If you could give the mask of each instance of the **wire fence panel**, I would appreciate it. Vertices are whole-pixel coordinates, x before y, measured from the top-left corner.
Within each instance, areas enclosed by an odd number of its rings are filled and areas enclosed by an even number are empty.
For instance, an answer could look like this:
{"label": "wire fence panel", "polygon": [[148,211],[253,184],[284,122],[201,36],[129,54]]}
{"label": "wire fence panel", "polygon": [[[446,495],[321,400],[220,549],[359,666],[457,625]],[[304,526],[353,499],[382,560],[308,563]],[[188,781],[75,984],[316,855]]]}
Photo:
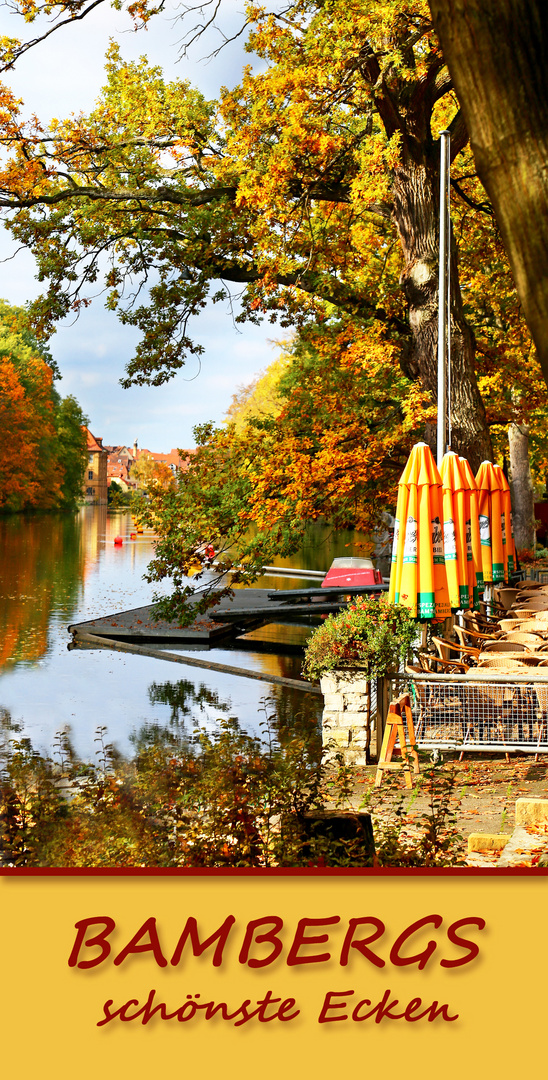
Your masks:
{"label": "wire fence panel", "polygon": [[522,677],[514,681],[507,678],[469,678],[465,676],[426,676],[404,680],[401,676],[391,679],[390,695],[394,700],[409,688],[411,696],[416,738],[419,748],[494,751],[548,752],[548,678],[528,680]]}

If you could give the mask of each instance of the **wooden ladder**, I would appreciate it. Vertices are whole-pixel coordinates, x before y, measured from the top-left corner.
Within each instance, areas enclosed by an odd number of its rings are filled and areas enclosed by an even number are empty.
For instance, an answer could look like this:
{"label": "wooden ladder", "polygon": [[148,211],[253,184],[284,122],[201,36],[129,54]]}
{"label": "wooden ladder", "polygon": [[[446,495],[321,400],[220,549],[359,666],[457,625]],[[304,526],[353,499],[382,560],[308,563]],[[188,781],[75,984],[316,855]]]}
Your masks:
{"label": "wooden ladder", "polygon": [[[385,770],[399,771],[403,770],[405,774],[405,782],[408,789],[413,787],[409,757],[413,758],[413,771],[416,776],[420,772],[418,756],[415,746],[415,737],[410,695],[405,693],[398,699],[390,703],[376,773],[375,786],[380,788]],[[401,760],[392,761],[392,756],[398,738],[401,755]],[[411,746],[407,746],[404,717]]]}

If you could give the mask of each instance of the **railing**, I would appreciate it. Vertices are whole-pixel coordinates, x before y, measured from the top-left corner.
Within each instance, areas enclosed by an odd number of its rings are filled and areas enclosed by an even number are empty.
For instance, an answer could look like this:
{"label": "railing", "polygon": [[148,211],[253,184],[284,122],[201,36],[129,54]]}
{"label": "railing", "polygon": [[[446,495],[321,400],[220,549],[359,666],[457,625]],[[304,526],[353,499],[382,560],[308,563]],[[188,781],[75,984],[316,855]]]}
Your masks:
{"label": "railing", "polygon": [[501,752],[516,751],[531,753],[548,753],[548,674],[536,674],[533,670],[523,675],[498,675],[472,669],[465,675],[439,675],[426,672],[413,675],[389,675],[377,683],[377,744],[380,744],[389,701],[398,698],[409,687],[412,697],[416,738],[419,748]]}

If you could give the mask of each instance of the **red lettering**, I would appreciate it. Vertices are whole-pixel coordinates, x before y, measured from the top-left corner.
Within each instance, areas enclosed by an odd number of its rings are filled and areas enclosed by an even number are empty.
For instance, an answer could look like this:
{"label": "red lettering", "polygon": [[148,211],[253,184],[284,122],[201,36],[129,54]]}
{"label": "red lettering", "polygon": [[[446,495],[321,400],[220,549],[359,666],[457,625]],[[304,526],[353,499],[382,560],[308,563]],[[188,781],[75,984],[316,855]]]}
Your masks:
{"label": "red lettering", "polygon": [[339,997],[345,998],[355,995],[353,990],[339,992],[331,991],[326,994],[318,1020],[318,1023],[326,1023],[330,1022],[343,1021],[348,1019],[348,1014],[341,1016],[329,1016],[328,1013],[333,1010],[340,1010],[346,1008],[347,1004],[346,1000],[338,1002],[330,1000]]}
{"label": "red lettering", "polygon": [[369,999],[365,999],[356,1006],[352,1014],[352,1019],[358,1022],[363,1021],[375,1016],[375,1023],[379,1023],[385,1018],[396,1020],[403,1019],[405,1013],[397,1014],[391,1012],[399,1003],[398,998],[390,1002],[391,989],[385,991],[382,999],[369,1011],[363,1015],[359,1015],[360,1008],[364,1005],[370,1006],[371,1002]]}
{"label": "red lettering", "polygon": [[283,1022],[287,1022],[292,1020],[297,1017],[300,1013],[299,1009],[289,1015],[285,1015],[286,1013],[295,1008],[296,1002],[295,998],[290,998],[284,1000],[278,1012],[278,1019]]}
{"label": "red lettering", "polygon": [[[115,958],[113,963],[117,966],[123,963],[128,956],[148,952],[152,952],[156,963],[161,967],[167,967],[167,961],[162,953],[156,927],[156,919],[153,917],[149,917],[134,936]],[[148,935],[149,940],[142,944],[138,944],[142,938]]]}
{"label": "red lettering", "polygon": [[459,1014],[455,1014],[454,1016],[449,1015],[448,1010],[449,1007],[446,1003],[439,1006],[437,1001],[434,1001],[429,1009],[428,1022],[433,1022],[440,1014],[444,1020],[448,1022],[453,1022],[459,1018]]}
{"label": "red lettering", "polygon": [[415,1022],[421,1019],[430,1011],[430,1006],[426,1011],[421,1013],[417,1016],[412,1015],[416,1010],[420,1008],[422,1004],[422,998],[415,998],[409,1002],[405,1010],[404,1019],[409,1022]]}
{"label": "red lettering", "polygon": [[400,957],[400,950],[412,935],[429,924],[433,925],[437,928],[443,923],[443,917],[439,915],[430,915],[414,922],[405,930],[399,936],[392,947],[390,954],[390,961],[396,966],[405,966],[417,963],[419,970],[422,970],[437,947],[437,943],[433,940],[429,941],[426,947],[420,952],[410,957]]}
{"label": "red lettering", "polygon": [[[349,922],[349,928],[346,935],[341,952],[340,962],[341,966],[346,966],[348,963],[350,948],[354,948],[363,956],[379,968],[385,967],[385,961],[367,948],[367,945],[379,939],[385,933],[385,924],[378,918],[371,916],[362,918],[352,918]],[[373,932],[368,936],[354,941],[354,934],[357,927],[371,924],[374,928]]]}
{"label": "red lettering", "polygon": [[152,988],[144,1005],[131,1015],[128,1015],[127,1011],[132,1005],[139,1006],[139,1000],[131,999],[112,1013],[109,1007],[113,1004],[113,1000],[109,999],[103,1006],[105,1017],[97,1023],[97,1026],[104,1026],[112,1020],[119,1016],[122,1022],[129,1022],[142,1016],[142,1024],[146,1025],[153,1016],[159,1012],[162,1020],[168,1020],[173,1019],[178,1016],[178,1011],[168,1013],[166,1004],[162,1001],[153,1007],[153,1002],[156,994],[156,990]]}
{"label": "red lettering", "polygon": [[219,928],[202,943],[199,939],[196,919],[192,917],[188,918],[183,931],[180,937],[170,962],[172,966],[176,966],[180,961],[186,941],[190,939],[193,955],[199,956],[217,940],[212,962],[216,968],[222,965],[223,953],[230,931],[236,920],[234,916],[230,914]]}
{"label": "red lettering", "polygon": [[223,1002],[216,1004],[213,1002],[209,1002],[199,1007],[205,1010],[205,1020],[211,1020],[219,1011],[223,1020],[231,1020],[238,1016],[244,1007],[251,1003],[248,999],[244,1004],[237,1009],[233,1014],[229,1012],[227,1003]]}
{"label": "red lettering", "polygon": [[[94,967],[103,962],[110,955],[111,947],[106,939],[116,927],[115,921],[110,917],[96,917],[80,920],[74,924],[78,932],[68,962],[68,966],[86,969]],[[100,955],[92,959],[78,961],[79,954],[82,944],[91,948],[97,945],[101,947]],[[102,924],[103,930],[86,940],[86,931],[95,924]]]}
{"label": "red lettering", "polygon": [[[283,929],[283,918],[276,916],[272,916],[250,921],[247,925],[243,944],[239,956],[239,962],[253,968],[262,968],[275,961],[281,953],[283,945],[277,934]],[[257,944],[268,943],[274,946],[269,954],[261,959],[249,958],[250,949],[255,939]],[[271,926],[272,930],[268,932],[255,934],[258,928],[265,925]]]}
{"label": "red lettering", "polygon": [[[264,998],[257,1001],[257,1008],[243,1016],[242,1019],[237,1021],[234,1026],[237,1027],[242,1025],[252,1018],[257,1017],[259,1022],[266,1023],[276,1019],[278,1013],[276,1009],[272,1015],[267,1016],[267,1010],[270,1005],[275,1005],[281,1001],[281,998],[274,998],[270,989],[266,994]],[[246,1005],[251,1003],[246,1001]]]}
{"label": "red lettering", "polygon": [[334,925],[340,922],[339,915],[326,918],[318,919],[299,919],[297,930],[287,958],[287,966],[294,966],[303,964],[327,962],[332,955],[328,952],[299,956],[299,950],[302,946],[324,944],[329,941],[329,934],[306,936],[306,930],[310,927],[317,927]]}
{"label": "red lettering", "polygon": [[440,966],[450,968],[454,968],[468,963],[474,960],[477,956],[479,952],[479,947],[477,944],[459,936],[457,931],[464,926],[471,925],[477,926],[479,930],[483,930],[486,924],[484,919],[480,917],[468,917],[457,921],[450,926],[447,931],[448,938],[451,943],[468,950],[467,954],[459,958],[452,960],[441,959]]}

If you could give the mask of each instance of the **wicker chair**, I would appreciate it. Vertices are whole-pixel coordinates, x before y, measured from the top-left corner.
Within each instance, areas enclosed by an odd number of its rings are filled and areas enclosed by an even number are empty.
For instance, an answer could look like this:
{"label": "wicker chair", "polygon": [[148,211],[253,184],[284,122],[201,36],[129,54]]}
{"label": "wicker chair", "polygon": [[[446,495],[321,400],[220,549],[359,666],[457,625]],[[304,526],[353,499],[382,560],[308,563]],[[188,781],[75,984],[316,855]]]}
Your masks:
{"label": "wicker chair", "polygon": [[494,599],[496,604],[505,610],[508,610],[518,596],[519,590],[514,588],[494,587]]}
{"label": "wicker chair", "polygon": [[495,669],[500,674],[510,674],[515,671],[527,671],[528,667],[527,663],[514,657],[509,657],[506,655],[482,655],[478,662],[478,668],[486,668]]}
{"label": "wicker chair", "polygon": [[445,660],[435,654],[422,652],[418,654],[419,665],[421,670],[437,673],[446,674],[465,674],[471,666],[463,661],[449,660]]}
{"label": "wicker chair", "polygon": [[415,735],[418,743],[420,736],[424,737],[427,731],[430,737],[441,737],[447,732],[448,724],[456,724],[464,734],[464,721],[462,709],[460,692],[452,687],[448,695],[447,684],[437,684],[412,678],[417,674],[424,674],[424,669],[417,665],[406,665],[406,673],[411,676],[413,693],[418,709],[418,715],[415,727]]}
{"label": "wicker chair", "polygon": [[503,633],[505,634],[521,627],[523,623],[532,620],[520,619],[502,619],[500,622],[500,626]]}
{"label": "wicker chair", "polygon": [[522,632],[518,631],[507,634],[505,640],[514,644],[524,644],[532,651],[543,644],[545,640],[542,636],[531,633]]}
{"label": "wicker chair", "polygon": [[472,630],[477,633],[486,634],[490,634],[498,632],[500,625],[499,620],[494,617],[488,617],[476,611],[468,611],[461,614],[462,622],[465,627]]}
{"label": "wicker chair", "polygon": [[481,653],[492,652],[527,652],[527,647],[524,643],[514,642],[507,639],[500,639],[486,643],[482,648]]}
{"label": "wicker chair", "polygon": [[457,653],[464,662],[468,664],[468,661],[475,662],[480,654],[480,650],[476,647],[465,645],[461,645],[460,643],[439,638],[433,636],[431,639],[437,650],[438,654],[442,660],[450,661],[454,658],[450,655],[452,652]]}
{"label": "wicker chair", "polygon": [[515,629],[517,632],[532,633],[541,637],[548,638],[548,621],[542,621],[536,617],[532,619],[525,619],[520,622],[517,622],[515,627],[508,627],[506,633],[512,633]]}
{"label": "wicker chair", "polygon": [[478,633],[466,627],[461,627],[455,623],[454,630],[461,645],[467,647],[471,645],[476,648],[482,648],[485,642],[490,642],[496,640],[502,635],[502,630],[494,634],[488,634]]}

